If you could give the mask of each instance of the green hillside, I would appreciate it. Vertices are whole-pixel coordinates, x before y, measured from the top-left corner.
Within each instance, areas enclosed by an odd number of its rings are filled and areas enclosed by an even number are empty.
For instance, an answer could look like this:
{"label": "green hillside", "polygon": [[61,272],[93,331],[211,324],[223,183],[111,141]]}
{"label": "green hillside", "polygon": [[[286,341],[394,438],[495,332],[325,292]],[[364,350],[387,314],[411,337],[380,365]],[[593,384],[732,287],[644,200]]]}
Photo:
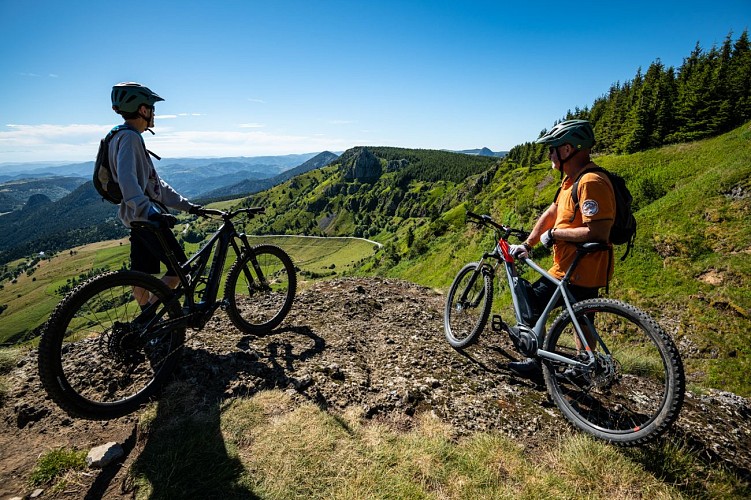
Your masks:
{"label": "green hillside", "polygon": [[[328,238],[307,238],[296,244],[282,239],[271,240],[288,250],[301,268],[302,280],[345,274],[380,275],[401,278],[445,290],[462,264],[475,259],[492,245],[492,237],[465,224],[466,209],[490,214],[506,223],[528,229],[553,198],[559,179],[547,163],[524,168],[510,159],[502,160],[437,151],[358,147],[344,153],[335,164],[302,174],[272,189],[242,200],[222,202],[224,207],[242,204],[267,206],[267,214],[249,222],[244,230],[254,235],[293,234]],[[751,302],[751,226],[747,223],[751,205],[751,123],[729,133],[697,142],[669,146],[628,155],[601,155],[595,161],[625,177],[634,195],[639,225],[635,250],[628,260],[618,263],[610,294],[649,310],[677,340],[685,360],[690,383],[729,390],[751,396],[751,385],[748,381]],[[45,298],[31,294],[32,280],[44,278],[41,266],[34,276],[20,275],[16,284],[4,280],[0,291],[1,323],[0,342],[30,337],[57,298],[49,296],[50,284],[33,284],[49,293]],[[211,223],[194,223],[183,236],[189,251],[211,231]],[[78,267],[69,262],[51,267],[66,270],[60,281],[91,271],[93,263]],[[374,244],[332,239],[331,235],[365,237],[383,244],[374,254]],[[537,249],[535,257],[549,264],[549,255]],[[111,263],[116,267],[128,259],[125,252]],[[502,293],[497,308],[509,302]]]}
{"label": "green hillside", "polygon": [[[748,221],[751,207],[751,129],[748,124],[731,133],[712,139],[690,144],[676,145],[626,156],[601,156],[595,161],[626,178],[634,194],[639,225],[634,254],[624,262],[617,262],[616,274],[611,286],[611,296],[624,299],[647,309],[674,335],[681,349],[692,382],[732,391],[748,396],[751,392],[748,376],[751,366],[751,227]],[[480,250],[489,248],[488,237],[464,225],[464,210],[459,207],[444,214],[434,226],[450,225],[450,229],[443,235],[436,236],[429,226],[423,225],[416,237],[431,240],[423,255],[405,258],[393,267],[380,265],[377,269],[383,273],[407,278],[427,285],[446,288],[462,263],[479,258]],[[545,165],[532,169],[516,168],[511,164],[505,169],[499,169],[489,186],[464,205],[476,212],[492,214],[510,224],[530,228],[537,214],[550,203],[558,180]]]}
{"label": "green hillside", "polygon": [[[751,201],[751,123],[727,134],[698,142],[668,146],[629,155],[602,155],[595,162],[625,177],[634,195],[639,226],[634,254],[624,262],[618,262],[610,294],[649,309],[676,338],[684,355],[691,382],[734,391],[748,396],[751,391],[746,375],[751,367],[748,345],[751,341],[751,227],[748,223]],[[347,177],[353,166],[346,161],[359,151],[344,152],[339,163],[298,177],[275,188],[247,199],[244,204],[269,206],[268,216],[249,225],[248,232],[347,235],[367,236],[385,245],[374,258],[364,263],[358,272],[403,278],[445,290],[461,266],[492,246],[491,236],[464,225],[466,209],[491,214],[508,224],[529,229],[538,215],[550,204],[560,179],[546,164],[523,168],[513,161],[490,162],[483,172],[479,165],[465,165],[465,182],[405,175],[402,171],[413,159],[398,164],[374,147],[369,152],[378,159],[383,172],[378,178]],[[535,254],[546,264],[550,257],[538,250]],[[412,158],[417,157],[422,153],[411,149]]]}

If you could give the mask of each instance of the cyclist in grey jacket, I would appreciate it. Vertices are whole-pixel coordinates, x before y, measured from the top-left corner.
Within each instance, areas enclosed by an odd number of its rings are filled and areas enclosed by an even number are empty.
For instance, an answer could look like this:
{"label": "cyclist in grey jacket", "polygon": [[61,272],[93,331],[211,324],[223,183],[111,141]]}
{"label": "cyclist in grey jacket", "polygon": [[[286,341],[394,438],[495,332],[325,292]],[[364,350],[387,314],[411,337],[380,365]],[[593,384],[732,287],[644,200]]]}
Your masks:
{"label": "cyclist in grey jacket", "polygon": [[[166,265],[167,271],[162,280],[173,289],[179,284],[179,278],[167,259],[167,252],[159,242],[154,232],[149,229],[131,226],[134,221],[151,221],[158,229],[179,262],[184,262],[188,259],[171,230],[176,222],[176,218],[168,212],[167,207],[200,214],[202,207],[192,204],[159,177],[154,167],[141,134],[155,126],[155,103],[164,100],[146,87],[134,82],[125,82],[113,86],[111,97],[113,110],[124,118],[125,129],[118,132],[110,142],[108,154],[114,180],[118,183],[123,196],[119,209],[118,216],[125,226],[131,228],[131,269],[151,274],[160,273],[160,261]],[[143,307],[147,306],[150,298],[142,289],[133,289],[139,304]]]}
{"label": "cyclist in grey jacket", "polygon": [[141,132],[129,126],[113,137],[109,147],[109,160],[113,173],[114,180],[118,183],[123,196],[123,201],[119,207],[118,217],[126,227],[131,227],[131,222],[138,220],[145,221],[157,214],[165,212],[153,202],[159,202],[168,207],[183,211],[189,211],[195,206],[159,177],[147,152]]}

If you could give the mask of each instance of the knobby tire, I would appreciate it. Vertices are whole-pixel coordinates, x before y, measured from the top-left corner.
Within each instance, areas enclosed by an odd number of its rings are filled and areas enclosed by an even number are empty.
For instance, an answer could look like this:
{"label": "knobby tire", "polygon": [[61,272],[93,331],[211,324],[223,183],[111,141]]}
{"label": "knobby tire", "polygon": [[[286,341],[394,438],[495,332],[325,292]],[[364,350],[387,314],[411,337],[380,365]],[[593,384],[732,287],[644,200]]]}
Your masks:
{"label": "knobby tire", "polygon": [[[492,275],[481,270],[475,272],[480,264],[476,261],[465,265],[459,272],[450,287],[446,302],[444,318],[444,327],[446,339],[453,348],[460,349],[465,348],[476,342],[487,323],[491,309],[493,293],[492,284]],[[469,288],[466,300],[462,301],[463,292]]]}
{"label": "knobby tire", "polygon": [[[243,332],[253,335],[265,335],[281,324],[291,309],[296,291],[296,274],[293,262],[286,252],[275,245],[259,245],[252,248],[252,252],[241,255],[228,272],[224,295],[227,302],[227,313],[233,324]],[[254,261],[261,270],[262,277],[257,271]]]}
{"label": "knobby tire", "polygon": [[[117,271],[98,276],[78,286],[59,303],[46,324],[40,339],[38,365],[41,382],[52,400],[72,416],[99,420],[115,418],[131,413],[154,396],[173,370],[185,338],[185,325],[179,303],[174,301],[166,308],[163,301],[173,293],[162,281],[150,275],[133,271]],[[140,287],[159,299],[155,318],[151,321],[142,317],[141,310],[133,294],[133,287]]]}
{"label": "knobby tire", "polygon": [[[627,446],[644,444],[653,440],[665,432],[676,420],[683,402],[685,387],[685,379],[680,355],[673,341],[652,318],[634,306],[613,299],[592,299],[573,304],[574,313],[583,327],[589,319],[612,356],[607,357],[601,344],[595,348],[596,364],[593,370],[571,370],[570,365],[543,358],[543,371],[548,391],[556,405],[574,426],[600,439],[619,445]],[[551,325],[544,349],[569,358],[576,357],[577,348],[574,342],[574,327],[569,313],[565,310]]]}

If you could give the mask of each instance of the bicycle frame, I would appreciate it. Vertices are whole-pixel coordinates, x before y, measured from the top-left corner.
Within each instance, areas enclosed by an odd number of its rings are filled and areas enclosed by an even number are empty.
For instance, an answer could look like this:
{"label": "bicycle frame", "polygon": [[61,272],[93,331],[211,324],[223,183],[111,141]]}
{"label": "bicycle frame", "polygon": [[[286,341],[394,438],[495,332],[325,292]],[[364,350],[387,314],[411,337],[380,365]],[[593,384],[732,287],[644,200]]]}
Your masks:
{"label": "bicycle frame", "polygon": [[[152,230],[156,236],[179,280],[180,284],[166,302],[168,306],[175,301],[179,301],[184,294],[183,314],[187,316],[197,312],[206,312],[200,316],[207,320],[222,303],[216,301],[228,251],[231,246],[238,258],[245,252],[252,254],[252,248],[245,233],[239,233],[231,219],[242,212],[252,216],[263,212],[264,208],[245,208],[229,212],[216,212],[223,217],[223,223],[220,227],[203,246],[184,263],[180,264],[161,233],[154,224],[143,222],[134,225]],[[206,282],[206,287],[199,302],[194,301],[196,288],[202,279],[212,252],[214,253]],[[263,287],[268,285],[256,259],[250,259]],[[256,281],[251,274],[246,272],[247,281],[254,285]],[[144,311],[148,314],[158,307],[158,301]],[[164,310],[155,318],[157,322],[164,313]],[[200,320],[200,326],[206,321]]]}
{"label": "bicycle frame", "polygon": [[[478,216],[471,214],[484,225],[495,227],[497,243],[493,252],[483,254],[475,274],[470,281],[471,285],[476,280],[478,272],[495,274],[502,263],[511,295],[517,326],[529,329],[534,336],[538,347],[534,355],[574,366],[586,367],[594,361],[593,349],[589,344],[579,321],[573,310],[575,298],[568,288],[570,278],[582,257],[586,254],[610,249],[607,245],[602,243],[586,243],[578,246],[576,257],[562,279],[557,279],[529,258],[522,258],[523,262],[557,287],[554,293],[535,324],[530,327],[526,325],[522,318],[520,299],[515,292],[514,283],[518,276],[514,258],[510,253],[509,237],[514,234],[524,240],[528,233],[497,224],[487,216]],[[578,337],[588,355],[589,361],[584,363],[541,349],[547,332],[545,326],[552,310],[555,309],[560,298],[562,298],[566,310],[570,316]],[[585,317],[585,326],[603,350],[604,354],[610,354],[606,346],[589,319]],[[462,293],[461,300],[465,301],[470,285]],[[485,261],[490,258],[498,261],[492,266]]]}
{"label": "bicycle frame", "polygon": [[[538,346],[542,344],[546,334],[545,325],[550,314],[557,304],[562,296],[566,310],[572,319],[572,323],[579,339],[588,355],[590,362],[594,360],[593,349],[589,344],[579,321],[573,310],[574,298],[568,288],[570,277],[583,255],[592,251],[602,251],[598,248],[590,251],[591,246],[584,251],[579,251],[571,265],[562,279],[555,278],[529,258],[523,258],[524,262],[544,278],[556,285],[557,288],[532,329],[538,341]],[[590,363],[582,363],[542,349],[537,349],[537,356],[576,366],[585,367]],[[596,343],[600,345],[606,355],[610,354],[605,344],[600,337],[589,318],[585,317],[585,326],[594,338]],[[597,242],[591,245],[602,245]],[[515,295],[512,288],[512,297]],[[517,323],[519,316],[517,314]]]}

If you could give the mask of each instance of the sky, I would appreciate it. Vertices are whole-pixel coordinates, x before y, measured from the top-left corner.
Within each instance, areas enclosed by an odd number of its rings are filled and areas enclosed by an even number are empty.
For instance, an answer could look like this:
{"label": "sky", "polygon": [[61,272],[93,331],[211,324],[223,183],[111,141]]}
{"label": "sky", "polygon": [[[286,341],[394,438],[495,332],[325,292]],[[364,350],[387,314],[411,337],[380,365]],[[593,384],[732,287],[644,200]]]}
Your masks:
{"label": "sky", "polygon": [[111,85],[128,80],[143,83],[166,100],[156,105],[156,135],[143,134],[149,149],[166,158],[278,155],[343,150],[360,145],[460,150],[487,147],[498,152],[531,140],[575,107],[589,106],[614,83],[628,81],[659,58],[666,66],[679,67],[698,42],[705,51],[723,42],[730,32],[734,41],[751,23],[751,0],[693,1],[549,2],[374,0],[116,1],[0,0],[0,141],[0,162],[93,161],[101,137],[122,119],[111,110]]}

